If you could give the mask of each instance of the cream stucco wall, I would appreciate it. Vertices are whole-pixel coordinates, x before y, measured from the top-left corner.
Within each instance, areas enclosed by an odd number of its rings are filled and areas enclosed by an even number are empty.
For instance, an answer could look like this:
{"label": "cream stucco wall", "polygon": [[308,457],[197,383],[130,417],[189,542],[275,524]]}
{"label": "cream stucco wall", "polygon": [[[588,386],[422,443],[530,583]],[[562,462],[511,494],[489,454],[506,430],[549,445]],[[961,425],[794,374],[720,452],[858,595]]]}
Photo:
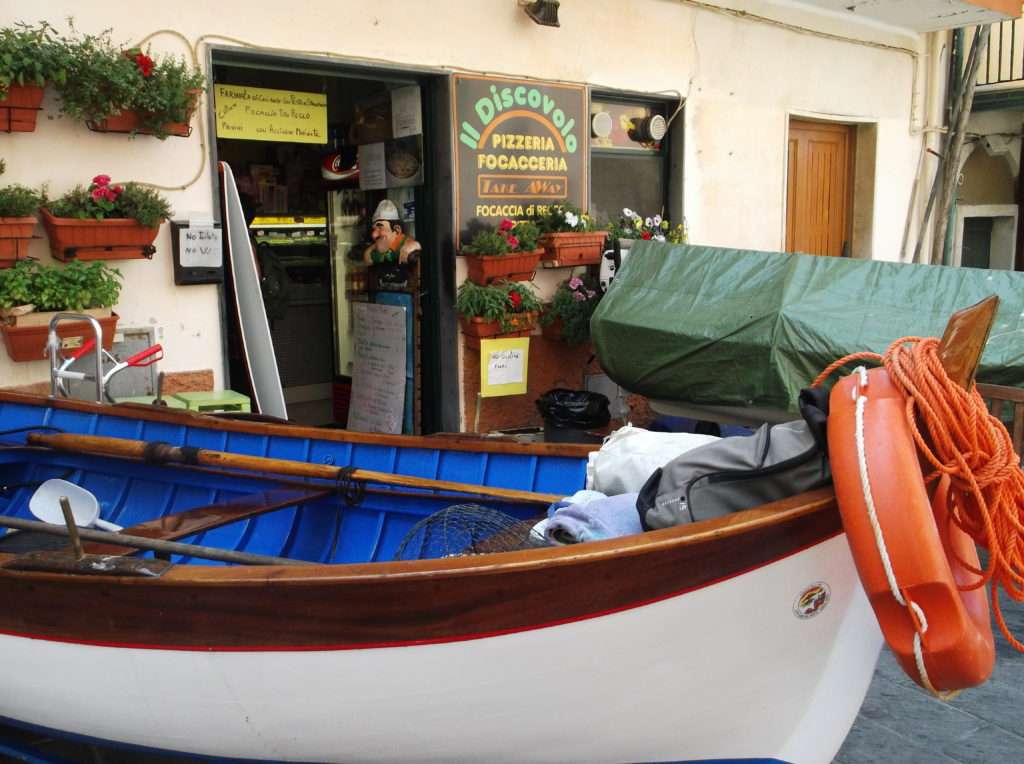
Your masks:
{"label": "cream stucco wall", "polygon": [[[163,29],[151,42],[154,52],[187,53],[184,41],[232,44],[221,35],[253,45],[388,60],[402,63],[523,75],[639,91],[678,91],[686,97],[685,209],[694,243],[778,250],[784,243],[787,125],[790,114],[878,125],[871,250],[876,258],[897,259],[921,140],[912,129],[921,116],[926,55],[916,67],[914,51],[924,51],[924,38],[901,30],[856,23],[839,14],[818,12],[795,2],[715,2],[771,21],[742,18],[681,0],[561,0],[561,29],[533,25],[513,0],[378,0],[372,4],[350,0],[311,0],[298,4],[253,0],[185,1],[131,5],[105,0],[86,3],[46,0],[0,5],[0,24],[45,19],[61,28],[69,15],[81,31],[96,32],[112,26],[116,40],[132,43]],[[46,183],[56,195],[100,172],[179,189],[168,191],[177,218],[194,211],[212,213],[214,205],[207,150],[196,131],[190,139],[157,140],[91,133],[78,123],[57,117],[54,99],[48,94],[44,116],[35,134],[0,134],[0,154],[8,163],[3,182]],[[163,227],[155,260],[122,262],[126,285],[118,309],[124,326],[153,325],[166,349],[163,370],[214,368],[218,385],[223,379],[216,288],[207,286],[174,287],[168,229]],[[0,355],[0,385],[12,385],[46,379],[46,363],[11,364],[5,354]],[[34,242],[31,254],[49,260],[45,239]]]}

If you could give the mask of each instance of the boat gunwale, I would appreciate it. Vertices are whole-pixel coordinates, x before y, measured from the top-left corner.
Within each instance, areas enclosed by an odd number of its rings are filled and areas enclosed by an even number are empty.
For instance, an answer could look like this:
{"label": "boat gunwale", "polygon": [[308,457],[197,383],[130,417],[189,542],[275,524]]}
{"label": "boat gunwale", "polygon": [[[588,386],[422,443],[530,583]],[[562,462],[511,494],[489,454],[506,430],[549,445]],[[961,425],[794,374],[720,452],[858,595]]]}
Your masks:
{"label": "boat gunwale", "polygon": [[88,413],[96,415],[194,427],[200,429],[367,445],[376,445],[448,451],[468,451],[576,458],[582,459],[597,448],[596,444],[521,443],[459,433],[427,436],[419,435],[394,435],[375,433],[363,433],[347,430],[318,428],[284,423],[254,422],[222,418],[182,409],[163,408],[136,404],[102,404],[86,401],[53,398],[43,395],[0,390],[0,403],[22,404],[39,408],[54,408]]}
{"label": "boat gunwale", "polygon": [[[365,584],[388,580],[447,579],[470,575],[498,575],[506,572],[569,566],[672,550],[724,539],[767,528],[818,512],[839,512],[830,486],[714,519],[611,539],[580,544],[466,556],[416,560],[333,564],[321,563],[281,566],[221,566],[176,564],[158,579],[103,577],[112,584],[158,586],[190,583],[206,587],[227,586],[247,586],[325,584]],[[2,567],[19,556],[0,552],[0,576],[34,577],[44,580],[66,580],[68,576],[84,577],[76,574],[10,570]]]}

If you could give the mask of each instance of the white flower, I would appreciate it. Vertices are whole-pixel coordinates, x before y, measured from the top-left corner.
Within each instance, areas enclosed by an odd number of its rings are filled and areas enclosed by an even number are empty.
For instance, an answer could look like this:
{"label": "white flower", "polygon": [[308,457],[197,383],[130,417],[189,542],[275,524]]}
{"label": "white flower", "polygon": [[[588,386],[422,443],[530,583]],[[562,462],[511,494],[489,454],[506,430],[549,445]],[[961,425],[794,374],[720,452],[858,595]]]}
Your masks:
{"label": "white flower", "polygon": [[645,226],[649,228],[653,226],[653,222],[651,218],[647,217],[644,222]]}
{"label": "white flower", "polygon": [[657,234],[652,237],[655,241],[661,242],[665,242],[666,240],[665,236],[663,235]]}
{"label": "white flower", "polygon": [[564,216],[566,222],[570,227],[574,228],[578,225],[579,221],[579,217],[570,211],[566,211]]}
{"label": "white flower", "polygon": [[624,218],[628,219],[632,219],[635,215],[633,211],[628,208],[623,208],[622,213]]}
{"label": "white flower", "polygon": [[653,218],[653,224],[655,227],[660,226],[660,225],[662,221],[662,217],[659,215],[655,215]]}

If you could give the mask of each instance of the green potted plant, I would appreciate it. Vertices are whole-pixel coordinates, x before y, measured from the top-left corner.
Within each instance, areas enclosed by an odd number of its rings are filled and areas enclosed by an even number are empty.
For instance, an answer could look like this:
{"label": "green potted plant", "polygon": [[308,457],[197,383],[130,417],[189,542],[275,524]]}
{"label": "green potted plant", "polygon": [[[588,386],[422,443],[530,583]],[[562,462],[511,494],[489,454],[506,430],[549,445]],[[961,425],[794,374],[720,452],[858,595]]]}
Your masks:
{"label": "green potted plant", "polygon": [[550,205],[537,219],[542,234],[540,242],[544,249],[543,259],[561,266],[591,264],[595,264],[600,262],[607,233],[599,228],[588,214],[573,205],[567,204]]}
{"label": "green potted plant", "polygon": [[113,184],[108,175],[97,175],[87,188],[78,186],[56,200],[45,199],[41,211],[42,221],[49,237],[51,252],[54,258],[62,261],[73,258],[88,259],[134,259],[152,256],[155,250],[153,244],[163,221],[170,216],[171,210],[168,201],[155,190],[136,183]]}
{"label": "green potted plant", "polygon": [[456,302],[456,309],[460,316],[467,347],[479,349],[480,339],[488,338],[525,336],[533,330],[541,304],[527,283],[501,280],[488,285],[481,285],[467,279],[459,286]]}
{"label": "green potted plant", "polygon": [[72,61],[65,80],[55,83],[62,102],[62,111],[72,117],[84,120],[91,129],[104,132],[142,133],[164,139],[169,135],[186,136],[192,132],[189,123],[205,84],[205,78],[201,72],[189,66],[181,59],[170,56],[154,58],[139,48],[123,50],[114,45],[108,31],[100,35],[86,35],[68,43]]}
{"label": "green potted plant", "polygon": [[[0,315],[4,321],[0,325],[10,357],[15,361],[41,360],[44,356],[49,324],[55,313],[64,311],[87,314],[98,318],[103,331],[103,347],[111,349],[118,316],[111,310],[119,298],[121,273],[100,262],[73,262],[66,265],[44,266],[33,260],[21,260],[9,269],[0,271]],[[92,336],[89,323],[76,321],[61,323],[58,333],[63,339]]]}
{"label": "green potted plant", "polygon": [[685,224],[672,225],[668,219],[664,219],[659,215],[644,217],[628,208],[623,208],[621,217],[609,225],[608,236],[612,239],[618,239],[623,249],[628,249],[632,242],[636,240],[649,240],[673,243],[687,243],[687,232]]}
{"label": "green potted plant", "polygon": [[527,281],[532,279],[541,255],[538,243],[540,232],[537,224],[531,221],[514,221],[504,218],[497,226],[479,231],[470,242],[462,248],[462,253],[466,258],[469,278],[477,284],[485,284],[503,278],[513,281]]}
{"label": "green potted plant", "polygon": [[574,276],[558,285],[550,303],[546,305],[540,319],[543,334],[548,339],[564,341],[569,344],[579,345],[590,337],[590,320],[603,294],[592,284],[581,278]]}
{"label": "green potted plant", "polygon": [[19,184],[0,187],[0,269],[11,267],[17,261],[26,257],[33,230],[37,220],[34,216],[43,199],[39,192]]}
{"label": "green potted plant", "polygon": [[0,132],[31,132],[35,130],[45,87],[48,82],[59,84],[65,82],[70,60],[69,52],[65,43],[46,22],[33,26],[22,23],[0,29]]}

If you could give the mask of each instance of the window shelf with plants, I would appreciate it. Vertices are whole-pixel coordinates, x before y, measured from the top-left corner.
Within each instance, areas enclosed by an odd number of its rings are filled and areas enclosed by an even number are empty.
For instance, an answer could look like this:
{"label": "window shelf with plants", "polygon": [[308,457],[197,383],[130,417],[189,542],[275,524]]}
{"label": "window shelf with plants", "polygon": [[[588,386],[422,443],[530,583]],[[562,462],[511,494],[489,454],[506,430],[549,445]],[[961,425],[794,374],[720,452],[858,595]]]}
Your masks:
{"label": "window shelf with plants", "polygon": [[65,81],[70,63],[70,53],[65,43],[48,24],[44,22],[34,26],[21,23],[0,29],[0,132],[35,132],[46,85],[51,82],[57,84]]}
{"label": "window shelf with plants", "polygon": [[534,329],[541,306],[539,301],[529,285],[523,282],[500,281],[487,285],[479,285],[468,279],[459,286],[456,302],[456,309],[459,314],[463,333],[468,348],[479,349],[481,339],[526,336]]}
{"label": "window shelf with plants", "polygon": [[[0,269],[8,268],[28,256],[28,249],[37,219],[35,215],[41,203],[41,194],[25,186],[16,184],[0,187]],[[0,162],[0,173],[2,173],[2,162]]]}
{"label": "window shelf with plants", "polygon": [[542,259],[547,267],[562,267],[600,263],[604,248],[607,232],[598,228],[590,216],[571,204],[550,205],[546,212],[538,218],[537,222],[542,233],[540,243],[544,249]]}
{"label": "window shelf with plants", "polygon": [[163,222],[169,218],[171,210],[168,201],[155,190],[135,183],[113,184],[108,175],[98,175],[87,188],[79,186],[55,200],[45,200],[41,209],[42,222],[49,238],[51,253],[55,259],[62,261],[74,259],[99,260],[151,258],[155,251],[153,244]]}
{"label": "window shelf with plants", "polygon": [[[103,331],[103,348],[111,349],[118,318],[112,309],[119,297],[121,287],[119,271],[99,262],[89,263],[75,262],[64,265],[44,266],[33,260],[22,260],[9,269],[0,271],[0,328],[11,360],[18,362],[40,360],[44,358],[50,320],[59,312],[83,313],[98,319]],[[91,337],[92,329],[88,322],[69,321],[59,325],[58,334],[63,340]]]}
{"label": "window shelf with plants", "polygon": [[82,120],[94,131],[152,135],[162,140],[171,135],[185,137],[191,134],[190,121],[205,86],[205,77],[201,72],[187,65],[183,59],[170,56],[153,57],[139,48],[121,49],[112,42],[108,31],[99,35],[87,35],[66,40],[69,64],[66,76],[55,84],[64,114]]}
{"label": "window shelf with plants", "polygon": [[470,243],[461,248],[466,260],[469,279],[478,284],[483,285],[502,279],[513,281],[528,281],[533,279],[542,251],[538,246],[540,232],[537,224],[531,221],[514,221],[505,218],[495,228],[478,231]]}

